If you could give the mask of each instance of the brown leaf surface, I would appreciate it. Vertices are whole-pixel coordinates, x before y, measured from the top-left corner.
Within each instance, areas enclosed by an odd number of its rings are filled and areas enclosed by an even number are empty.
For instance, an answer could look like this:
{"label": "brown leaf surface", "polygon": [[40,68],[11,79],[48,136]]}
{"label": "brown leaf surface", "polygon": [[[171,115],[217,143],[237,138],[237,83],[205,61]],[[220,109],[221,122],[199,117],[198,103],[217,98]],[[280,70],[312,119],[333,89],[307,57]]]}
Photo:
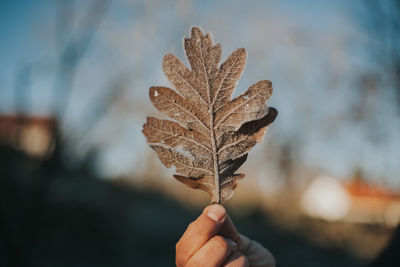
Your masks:
{"label": "brown leaf surface", "polygon": [[223,50],[219,44],[214,45],[210,33],[204,35],[199,28],[193,27],[191,31],[191,38],[184,38],[184,49],[191,68],[189,69],[177,58],[173,54],[168,54],[164,57],[162,66],[165,74],[177,91],[164,87],[151,87],[149,94],[152,102],[156,108],[176,121],[162,120],[155,118],[149,117],[143,127],[143,133],[146,137],[148,143],[157,153],[162,163],[167,167],[175,166],[177,174],[173,176],[181,182],[192,188],[200,189],[209,193],[213,203],[220,203],[231,196],[239,181],[245,174],[235,174],[239,167],[244,163],[251,148],[262,140],[267,128],[275,119],[277,115],[277,110],[273,108],[268,108],[265,103],[270,97],[273,91],[271,82],[266,80],[258,82],[251,86],[242,94],[232,100],[231,96],[246,64],[246,51],[242,48],[236,50],[219,66]]}

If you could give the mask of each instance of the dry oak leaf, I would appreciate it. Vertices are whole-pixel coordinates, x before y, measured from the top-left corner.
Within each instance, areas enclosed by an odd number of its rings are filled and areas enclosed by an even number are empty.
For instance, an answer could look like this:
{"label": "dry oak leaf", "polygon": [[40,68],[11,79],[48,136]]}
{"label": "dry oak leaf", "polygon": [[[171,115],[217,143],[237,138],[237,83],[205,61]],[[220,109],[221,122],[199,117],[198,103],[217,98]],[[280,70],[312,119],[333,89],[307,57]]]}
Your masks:
{"label": "dry oak leaf", "polygon": [[214,204],[231,197],[239,179],[243,178],[245,174],[234,174],[246,159],[248,152],[257,142],[261,142],[268,125],[272,123],[277,115],[277,110],[266,106],[266,102],[270,97],[273,91],[271,82],[266,80],[260,81],[251,86],[247,91],[232,100],[231,96],[244,69],[247,55],[245,49],[240,48],[235,51],[219,66],[223,50],[219,44],[214,45],[210,33],[204,34],[198,27],[192,27],[191,32],[191,38],[184,38],[184,48],[191,67],[190,71],[178,58],[171,54],[165,55],[162,66],[165,74],[177,91],[164,87],[151,87],[149,93],[151,101],[158,110],[166,114],[175,121],[165,120],[149,117],[143,127],[143,133],[152,149],[156,151],[162,163],[168,168],[175,166],[178,175],[173,175],[176,179],[190,187],[203,190],[209,193]]}

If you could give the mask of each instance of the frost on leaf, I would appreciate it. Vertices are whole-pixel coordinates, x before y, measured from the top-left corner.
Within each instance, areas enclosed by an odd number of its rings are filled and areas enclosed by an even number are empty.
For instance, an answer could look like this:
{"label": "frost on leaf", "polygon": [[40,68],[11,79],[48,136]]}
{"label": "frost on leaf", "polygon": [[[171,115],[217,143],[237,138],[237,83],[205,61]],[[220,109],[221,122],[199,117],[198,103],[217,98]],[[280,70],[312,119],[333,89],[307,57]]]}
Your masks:
{"label": "frost on leaf", "polygon": [[237,49],[221,64],[222,47],[218,44],[214,44],[209,33],[204,35],[198,27],[192,27],[191,32],[191,38],[184,38],[184,46],[190,69],[172,54],[165,55],[162,65],[165,74],[174,86],[176,91],[165,87],[151,87],[149,94],[151,101],[158,110],[164,113],[175,121],[165,120],[149,117],[143,127],[143,133],[146,137],[148,143],[157,153],[162,163],[168,168],[175,166],[177,174],[173,177],[190,187],[203,190],[209,193],[214,204],[231,197],[238,182],[245,175],[235,173],[247,158],[247,154],[254,145],[262,140],[268,126],[273,122],[277,115],[277,110],[266,106],[266,102],[272,94],[272,85],[270,81],[265,80],[258,82],[251,86],[244,93],[233,99],[232,94],[246,64],[246,51],[242,48]]}

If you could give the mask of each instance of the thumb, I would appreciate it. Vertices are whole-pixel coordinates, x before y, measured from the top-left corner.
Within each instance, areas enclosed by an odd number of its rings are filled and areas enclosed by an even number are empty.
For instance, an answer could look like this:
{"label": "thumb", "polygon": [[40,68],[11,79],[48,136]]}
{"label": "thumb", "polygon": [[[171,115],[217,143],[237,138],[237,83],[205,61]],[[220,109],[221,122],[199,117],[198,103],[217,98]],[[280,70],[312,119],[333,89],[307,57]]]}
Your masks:
{"label": "thumb", "polygon": [[221,205],[215,204],[209,206],[205,208],[202,214],[194,221],[190,224],[185,232],[181,238],[178,242],[176,246],[177,264],[179,266],[184,265],[203,245],[207,243],[209,239],[218,233],[224,222],[226,218],[226,209]]}

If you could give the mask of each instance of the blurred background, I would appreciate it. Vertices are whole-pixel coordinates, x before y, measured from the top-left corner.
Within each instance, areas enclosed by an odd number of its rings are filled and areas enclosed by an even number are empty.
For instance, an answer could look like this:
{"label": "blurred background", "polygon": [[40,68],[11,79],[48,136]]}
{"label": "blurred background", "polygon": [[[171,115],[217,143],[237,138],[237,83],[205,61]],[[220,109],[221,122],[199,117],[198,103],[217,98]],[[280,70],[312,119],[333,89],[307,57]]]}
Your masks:
{"label": "blurred background", "polygon": [[182,39],[188,36],[191,26],[196,25],[213,34],[214,42],[223,44],[223,60],[236,48],[245,47],[248,53],[248,63],[236,90],[236,96],[256,81],[268,79],[273,82],[274,92],[269,104],[280,112],[261,145],[257,145],[239,171],[246,174],[232,198],[224,203],[241,232],[259,241],[272,251],[282,266],[363,266],[378,256],[389,240],[400,220],[400,41],[400,5],[398,1],[346,0],[332,1],[222,1],[40,0],[2,0],[0,6],[0,266],[174,266],[174,245],[188,225],[210,201],[204,192],[189,189],[172,178],[173,170],[166,169],[147,145],[141,131],[146,116],[163,116],[149,103],[148,88],[154,85],[171,86],[162,71],[161,62],[165,53],[173,53],[188,65],[183,53]]}

